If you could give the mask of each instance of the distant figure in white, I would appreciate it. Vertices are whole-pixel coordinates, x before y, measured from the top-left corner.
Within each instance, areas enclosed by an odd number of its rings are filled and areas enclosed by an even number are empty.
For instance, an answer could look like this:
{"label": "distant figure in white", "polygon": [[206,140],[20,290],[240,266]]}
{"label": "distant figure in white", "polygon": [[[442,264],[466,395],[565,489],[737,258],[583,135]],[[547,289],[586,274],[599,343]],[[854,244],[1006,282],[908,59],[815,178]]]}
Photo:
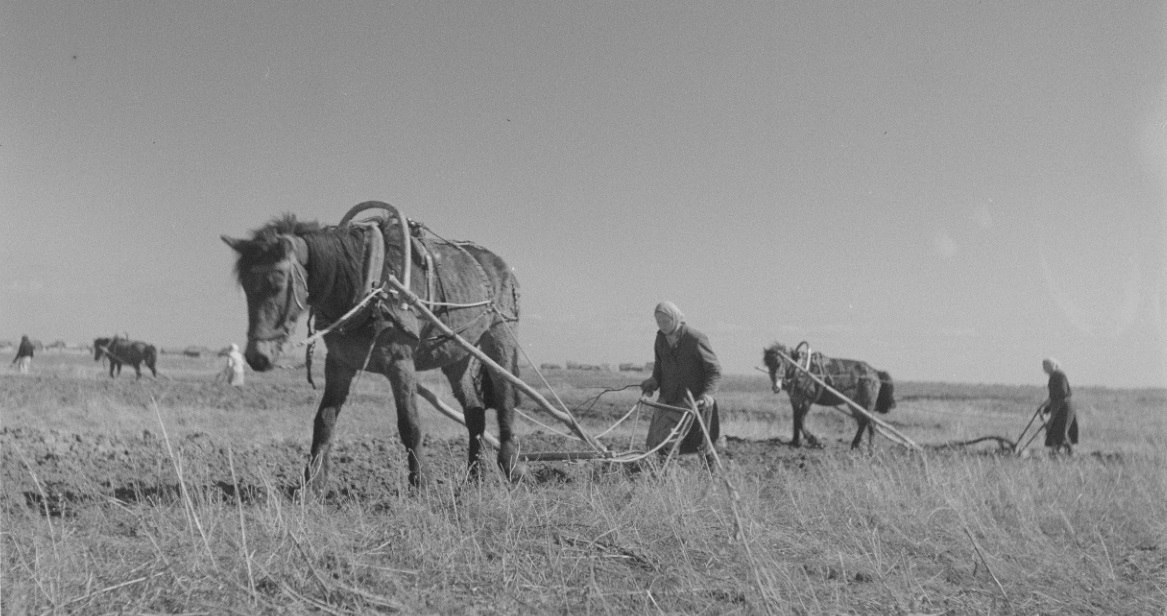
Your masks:
{"label": "distant figure in white", "polygon": [[34,346],[27,335],[23,335],[18,347],[17,354],[11,365],[16,365],[20,374],[28,374],[32,359],[34,355]]}
{"label": "distant figure in white", "polygon": [[231,386],[240,387],[244,385],[244,380],[245,360],[241,353],[237,344],[232,343],[227,351],[222,354],[226,356],[226,364],[221,372],[219,376]]}

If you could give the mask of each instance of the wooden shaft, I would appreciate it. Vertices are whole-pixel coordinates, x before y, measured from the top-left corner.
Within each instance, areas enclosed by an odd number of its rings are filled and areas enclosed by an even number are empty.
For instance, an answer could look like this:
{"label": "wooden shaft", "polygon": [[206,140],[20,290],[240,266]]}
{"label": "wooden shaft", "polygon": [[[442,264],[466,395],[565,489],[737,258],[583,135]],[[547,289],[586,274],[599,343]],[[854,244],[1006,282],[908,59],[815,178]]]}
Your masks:
{"label": "wooden shaft", "polygon": [[654,401],[642,396],[639,401],[642,404],[646,406],[671,412],[682,414],[690,412],[688,408],[674,406]]}
{"label": "wooden shaft", "polygon": [[592,452],[531,452],[518,454],[519,459],[525,462],[539,462],[568,461],[606,459],[612,457],[607,453]]}
{"label": "wooden shaft", "polygon": [[529,385],[511,373],[440,321],[411,290],[405,287],[391,274],[388,278],[389,285],[398,291],[406,301],[422,315],[430,321],[445,335],[455,341],[496,373],[504,377],[535,402],[541,408],[565,424],[582,440],[594,449],[603,452],[608,451],[607,447],[586,433],[571,414],[554,407],[541,395]]}
{"label": "wooden shaft", "polygon": [[849,406],[866,417],[888,434],[893,435],[899,439],[901,443],[915,450],[922,450],[920,446],[891,426],[873,415],[865,408],[851,400],[806,369],[801,366],[787,355],[779,351],[774,351],[788,361],[818,384],[841,399]]}
{"label": "wooden shaft", "polygon": [[692,415],[701,428],[705,444],[708,450],[708,455],[712,455],[719,471],[719,475],[726,490],[734,520],[734,530],[733,537],[735,541],[741,541],[744,536],[744,524],[739,510],[740,496],[736,488],[730,481],[710,434],[708,428],[700,414],[699,407],[690,390],[686,389],[687,400],[690,405]]}

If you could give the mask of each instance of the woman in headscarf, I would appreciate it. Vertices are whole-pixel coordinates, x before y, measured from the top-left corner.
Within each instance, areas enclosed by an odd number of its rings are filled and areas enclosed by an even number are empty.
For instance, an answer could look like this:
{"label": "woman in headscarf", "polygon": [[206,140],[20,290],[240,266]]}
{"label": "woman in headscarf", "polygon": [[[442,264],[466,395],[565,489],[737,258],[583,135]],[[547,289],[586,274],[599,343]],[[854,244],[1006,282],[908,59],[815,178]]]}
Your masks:
{"label": "woman in headscarf", "polygon": [[1050,417],[1046,427],[1045,445],[1053,456],[1064,450],[1067,455],[1072,454],[1072,446],[1078,442],[1078,427],[1075,411],[1071,402],[1071,389],[1066,376],[1055,359],[1047,358],[1042,361],[1043,370],[1049,375],[1047,404],[1044,413],[1048,413]]}
{"label": "woman in headscarf", "polygon": [[[709,442],[715,442],[719,434],[719,418],[715,398],[721,374],[720,365],[706,335],[691,327],[685,321],[684,316],[674,303],[665,300],[656,306],[654,316],[658,329],[655,339],[653,375],[641,383],[642,392],[646,397],[659,390],[658,401],[664,404],[689,408],[687,392],[691,392],[709,432]],[[650,424],[646,447],[651,449],[662,443],[682,417],[677,413],[657,408]],[[709,451],[700,427],[695,421],[679,446],[679,453],[702,452],[708,464],[713,452]],[[663,455],[667,455],[670,446],[660,449]]]}

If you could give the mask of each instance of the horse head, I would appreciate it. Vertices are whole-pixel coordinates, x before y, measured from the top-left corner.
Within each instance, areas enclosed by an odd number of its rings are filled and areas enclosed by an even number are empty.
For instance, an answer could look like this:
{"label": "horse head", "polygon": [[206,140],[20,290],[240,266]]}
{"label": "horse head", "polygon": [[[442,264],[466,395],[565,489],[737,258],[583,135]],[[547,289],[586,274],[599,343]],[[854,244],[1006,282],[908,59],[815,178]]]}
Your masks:
{"label": "horse head", "polygon": [[791,368],[784,356],[790,357],[791,353],[789,349],[781,343],[775,342],[763,350],[763,363],[766,365],[771,382],[773,393],[781,393]]}
{"label": "horse head", "polygon": [[222,240],[236,252],[238,257],[235,269],[238,281],[246,296],[249,319],[245,357],[249,365],[256,371],[268,371],[274,366],[284,344],[293,332],[298,319],[307,306],[308,296],[307,273],[308,250],[305,241],[292,231],[298,224],[290,217],[283,221],[287,229],[274,224],[255,232],[251,239],[238,239],[222,236]]}
{"label": "horse head", "polygon": [[93,343],[94,357],[94,361],[99,361],[105,352],[111,340],[110,338],[101,337],[95,339]]}

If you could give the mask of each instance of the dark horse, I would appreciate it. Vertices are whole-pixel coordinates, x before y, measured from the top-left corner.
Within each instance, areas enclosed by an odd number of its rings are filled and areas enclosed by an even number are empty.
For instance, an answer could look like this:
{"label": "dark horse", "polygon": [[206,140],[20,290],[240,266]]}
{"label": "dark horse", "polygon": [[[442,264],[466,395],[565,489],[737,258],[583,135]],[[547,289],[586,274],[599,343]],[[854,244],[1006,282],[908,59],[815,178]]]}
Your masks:
{"label": "dark horse", "polygon": [[111,379],[120,374],[123,364],[132,364],[139,379],[141,376],[141,364],[145,363],[155,377],[157,377],[156,365],[157,353],[155,346],[142,342],[116,337],[110,338],[98,338],[94,340],[94,360],[99,361],[103,356],[109,358]]}
{"label": "dark horse", "polygon": [[[338,227],[302,222],[288,214],[253,232],[251,239],[221,238],[237,252],[236,275],[247,299],[249,318],[245,358],[255,371],[270,371],[304,308],[312,308],[317,328],[324,329],[338,322],[366,296],[366,290],[393,275],[399,280],[412,280],[410,288],[444,324],[514,375],[518,369],[518,281],[502,258],[476,244],[423,236],[420,224],[411,232],[405,229],[405,221],[391,205],[369,201],[353,208]],[[397,411],[398,431],[407,453],[411,486],[424,484],[426,476],[422,453],[422,432],[416,404],[416,372],[441,368],[463,410],[469,434],[468,471],[472,477],[480,476],[479,458],[487,408],[497,410],[500,445],[496,462],[509,478],[517,463],[517,446],[512,427],[517,392],[512,383],[494,372],[426,319],[419,319],[400,297],[389,295],[372,302],[323,337],[327,349],[324,392],[316,414],[309,462],[304,472],[307,485],[317,491],[327,480],[333,429],[358,369],[383,374],[390,381]],[[367,209],[383,209],[392,215],[362,224],[344,224],[354,213]],[[409,262],[409,277],[401,274]]]}
{"label": "dark horse", "polygon": [[[763,360],[768,369],[773,392],[787,391],[793,408],[793,429],[792,446],[800,447],[800,436],[805,434],[810,445],[818,445],[817,439],[805,429],[804,420],[812,405],[835,406],[846,403],[841,398],[816,382],[782,355],[789,357],[834,389],[867,410],[885,414],[895,407],[894,388],[891,376],[886,372],[877,370],[865,362],[857,360],[828,358],[817,352],[811,352],[805,342],[792,350],[776,342],[763,350]],[[859,448],[864,429],[868,430],[869,450],[872,445],[874,426],[870,419],[848,405],[848,409],[859,426],[851,444],[852,449]]]}

